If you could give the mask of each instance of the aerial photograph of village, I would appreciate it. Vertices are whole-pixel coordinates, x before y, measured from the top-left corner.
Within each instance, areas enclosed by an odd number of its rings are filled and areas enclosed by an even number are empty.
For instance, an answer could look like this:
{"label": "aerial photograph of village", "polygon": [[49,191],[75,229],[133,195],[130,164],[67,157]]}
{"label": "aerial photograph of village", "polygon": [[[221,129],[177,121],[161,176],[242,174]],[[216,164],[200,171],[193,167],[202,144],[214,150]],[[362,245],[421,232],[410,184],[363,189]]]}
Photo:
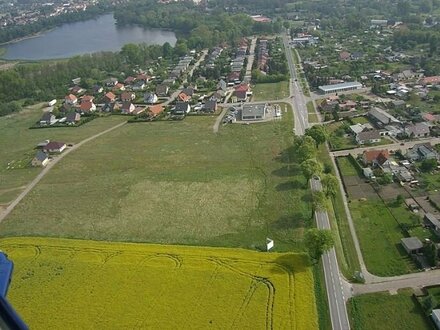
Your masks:
{"label": "aerial photograph of village", "polygon": [[186,329],[407,330],[440,329],[440,0],[0,0],[0,329]]}

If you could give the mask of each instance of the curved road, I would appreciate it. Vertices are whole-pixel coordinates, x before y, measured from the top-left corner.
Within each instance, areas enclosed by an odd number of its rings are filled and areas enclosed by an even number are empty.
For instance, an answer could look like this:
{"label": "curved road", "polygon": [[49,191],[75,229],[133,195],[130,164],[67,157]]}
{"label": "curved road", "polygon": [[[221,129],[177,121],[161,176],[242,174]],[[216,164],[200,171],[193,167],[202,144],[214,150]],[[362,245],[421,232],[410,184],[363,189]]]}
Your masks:
{"label": "curved road", "polygon": [[99,137],[112,131],[126,124],[126,122],[124,122],[105,130],[90,137],[76,144],[72,147],[67,149],[67,150],[50,161],[48,165],[44,168],[30,184],[28,184],[24,191],[11,203],[8,206],[0,215],[0,221],[1,223],[17,205],[41,180],[50,170],[53,167],[62,159],[67,155],[80,147],[84,144]]}

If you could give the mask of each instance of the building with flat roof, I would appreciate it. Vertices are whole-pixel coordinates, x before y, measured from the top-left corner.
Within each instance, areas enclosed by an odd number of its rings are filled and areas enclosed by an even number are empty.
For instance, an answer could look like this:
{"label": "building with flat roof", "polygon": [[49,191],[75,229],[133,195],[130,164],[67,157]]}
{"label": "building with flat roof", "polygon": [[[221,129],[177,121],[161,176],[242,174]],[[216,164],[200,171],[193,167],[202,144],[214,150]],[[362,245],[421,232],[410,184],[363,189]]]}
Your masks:
{"label": "building with flat roof", "polygon": [[342,92],[361,89],[364,86],[360,83],[358,82],[346,82],[342,83],[330,85],[326,85],[320,86],[317,88],[319,89],[321,93],[325,94]]}
{"label": "building with flat roof", "polygon": [[401,243],[404,248],[407,252],[409,254],[413,254],[418,253],[422,250],[423,246],[422,242],[416,237],[407,237],[401,239]]}
{"label": "building with flat roof", "polygon": [[263,120],[266,118],[267,112],[267,104],[260,104],[254,105],[244,104],[241,110],[241,116],[240,116],[242,121],[254,121]]}

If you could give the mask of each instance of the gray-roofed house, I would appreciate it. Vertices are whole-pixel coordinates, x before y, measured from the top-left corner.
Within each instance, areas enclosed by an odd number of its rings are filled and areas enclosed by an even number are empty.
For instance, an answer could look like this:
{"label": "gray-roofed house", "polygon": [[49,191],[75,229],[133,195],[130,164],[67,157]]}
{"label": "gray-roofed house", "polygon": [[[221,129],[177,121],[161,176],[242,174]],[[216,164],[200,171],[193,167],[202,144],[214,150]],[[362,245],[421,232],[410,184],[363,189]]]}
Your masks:
{"label": "gray-roofed house", "polygon": [[217,102],[214,100],[209,100],[207,101],[206,101],[202,109],[202,111],[207,112],[214,113],[217,109]]}
{"label": "gray-roofed house", "polygon": [[50,112],[45,112],[41,118],[39,122],[40,125],[51,125],[55,123],[56,121],[56,117]]}
{"label": "gray-roofed house", "polygon": [[185,93],[187,95],[192,97],[195,91],[196,90],[192,87],[190,86],[186,88],[183,88],[181,92]]}
{"label": "gray-roofed house", "polygon": [[438,159],[439,157],[438,153],[433,149],[430,143],[427,143],[423,144],[417,144],[412,147],[414,148],[409,149],[407,153],[405,155],[406,158],[413,161],[422,161],[428,159]]}
{"label": "gray-roofed house", "polygon": [[177,102],[175,106],[171,111],[171,114],[175,116],[184,116],[188,113],[189,113],[191,108],[190,107],[189,103],[185,102]]}
{"label": "gray-roofed house", "polygon": [[427,137],[430,135],[430,131],[429,126],[425,123],[421,122],[423,123],[418,123],[411,125],[405,127],[404,132],[407,135],[411,137]]}
{"label": "gray-roofed house", "polygon": [[436,216],[431,213],[426,213],[423,219],[425,226],[426,226],[432,229],[437,236],[440,236],[440,223],[439,219]]}
{"label": "gray-roofed house", "polygon": [[356,136],[356,140],[358,144],[369,144],[376,143],[381,141],[381,136],[379,131],[375,130],[372,130],[368,131],[363,131],[357,134]]}
{"label": "gray-roofed house", "polygon": [[254,121],[263,120],[266,118],[267,110],[267,105],[265,104],[260,104],[254,105],[244,104],[240,112],[240,117],[242,121]]}
{"label": "gray-roofed house", "polygon": [[407,252],[409,254],[415,254],[420,253],[423,247],[423,245],[419,238],[415,237],[406,237],[401,239],[401,243],[404,248]]}
{"label": "gray-roofed house", "polygon": [[384,126],[396,123],[400,123],[400,121],[396,118],[385,111],[379,108],[375,107],[368,112],[368,116],[380,127],[384,127]]}
{"label": "gray-roofed house", "polygon": [[219,89],[225,92],[226,92],[227,88],[227,83],[222,79],[218,82],[217,87],[217,89]]}
{"label": "gray-roofed house", "polygon": [[35,167],[40,166],[46,166],[49,161],[49,159],[48,155],[44,152],[40,150],[39,150],[36,155],[32,160],[31,165]]}
{"label": "gray-roofed house", "polygon": [[167,96],[169,91],[169,87],[168,86],[164,84],[161,84],[156,87],[156,94],[159,96]]}
{"label": "gray-roofed house", "polygon": [[71,112],[67,114],[66,119],[66,123],[69,124],[74,124],[80,121],[81,117],[81,115],[79,113],[75,112]]}
{"label": "gray-roofed house", "polygon": [[433,309],[431,315],[431,317],[436,327],[436,329],[440,329],[440,309]]}

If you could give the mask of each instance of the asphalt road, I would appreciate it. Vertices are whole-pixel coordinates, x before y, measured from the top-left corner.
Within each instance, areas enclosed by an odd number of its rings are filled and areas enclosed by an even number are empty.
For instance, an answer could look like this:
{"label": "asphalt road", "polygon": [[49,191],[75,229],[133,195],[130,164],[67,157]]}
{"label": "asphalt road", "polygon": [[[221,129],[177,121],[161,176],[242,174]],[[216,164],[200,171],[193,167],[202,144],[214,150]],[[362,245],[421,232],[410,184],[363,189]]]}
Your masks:
{"label": "asphalt road", "polygon": [[[346,330],[350,329],[349,320],[345,303],[345,299],[342,278],[341,280],[335,249],[333,248],[326,252],[322,257],[326,286],[330,312],[331,321],[333,330]],[[330,224],[327,211],[314,211],[318,229],[330,229]],[[322,191],[321,180],[313,178],[311,181],[311,185],[312,191]]]}
{"label": "asphalt road", "polygon": [[296,135],[303,135],[305,131],[309,126],[308,119],[308,114],[306,104],[307,103],[300,84],[297,80],[297,75],[295,65],[292,57],[291,48],[289,44],[289,40],[287,34],[283,33],[283,41],[285,49],[291,78],[289,82],[291,103],[293,107],[294,111],[295,125],[295,131]]}

